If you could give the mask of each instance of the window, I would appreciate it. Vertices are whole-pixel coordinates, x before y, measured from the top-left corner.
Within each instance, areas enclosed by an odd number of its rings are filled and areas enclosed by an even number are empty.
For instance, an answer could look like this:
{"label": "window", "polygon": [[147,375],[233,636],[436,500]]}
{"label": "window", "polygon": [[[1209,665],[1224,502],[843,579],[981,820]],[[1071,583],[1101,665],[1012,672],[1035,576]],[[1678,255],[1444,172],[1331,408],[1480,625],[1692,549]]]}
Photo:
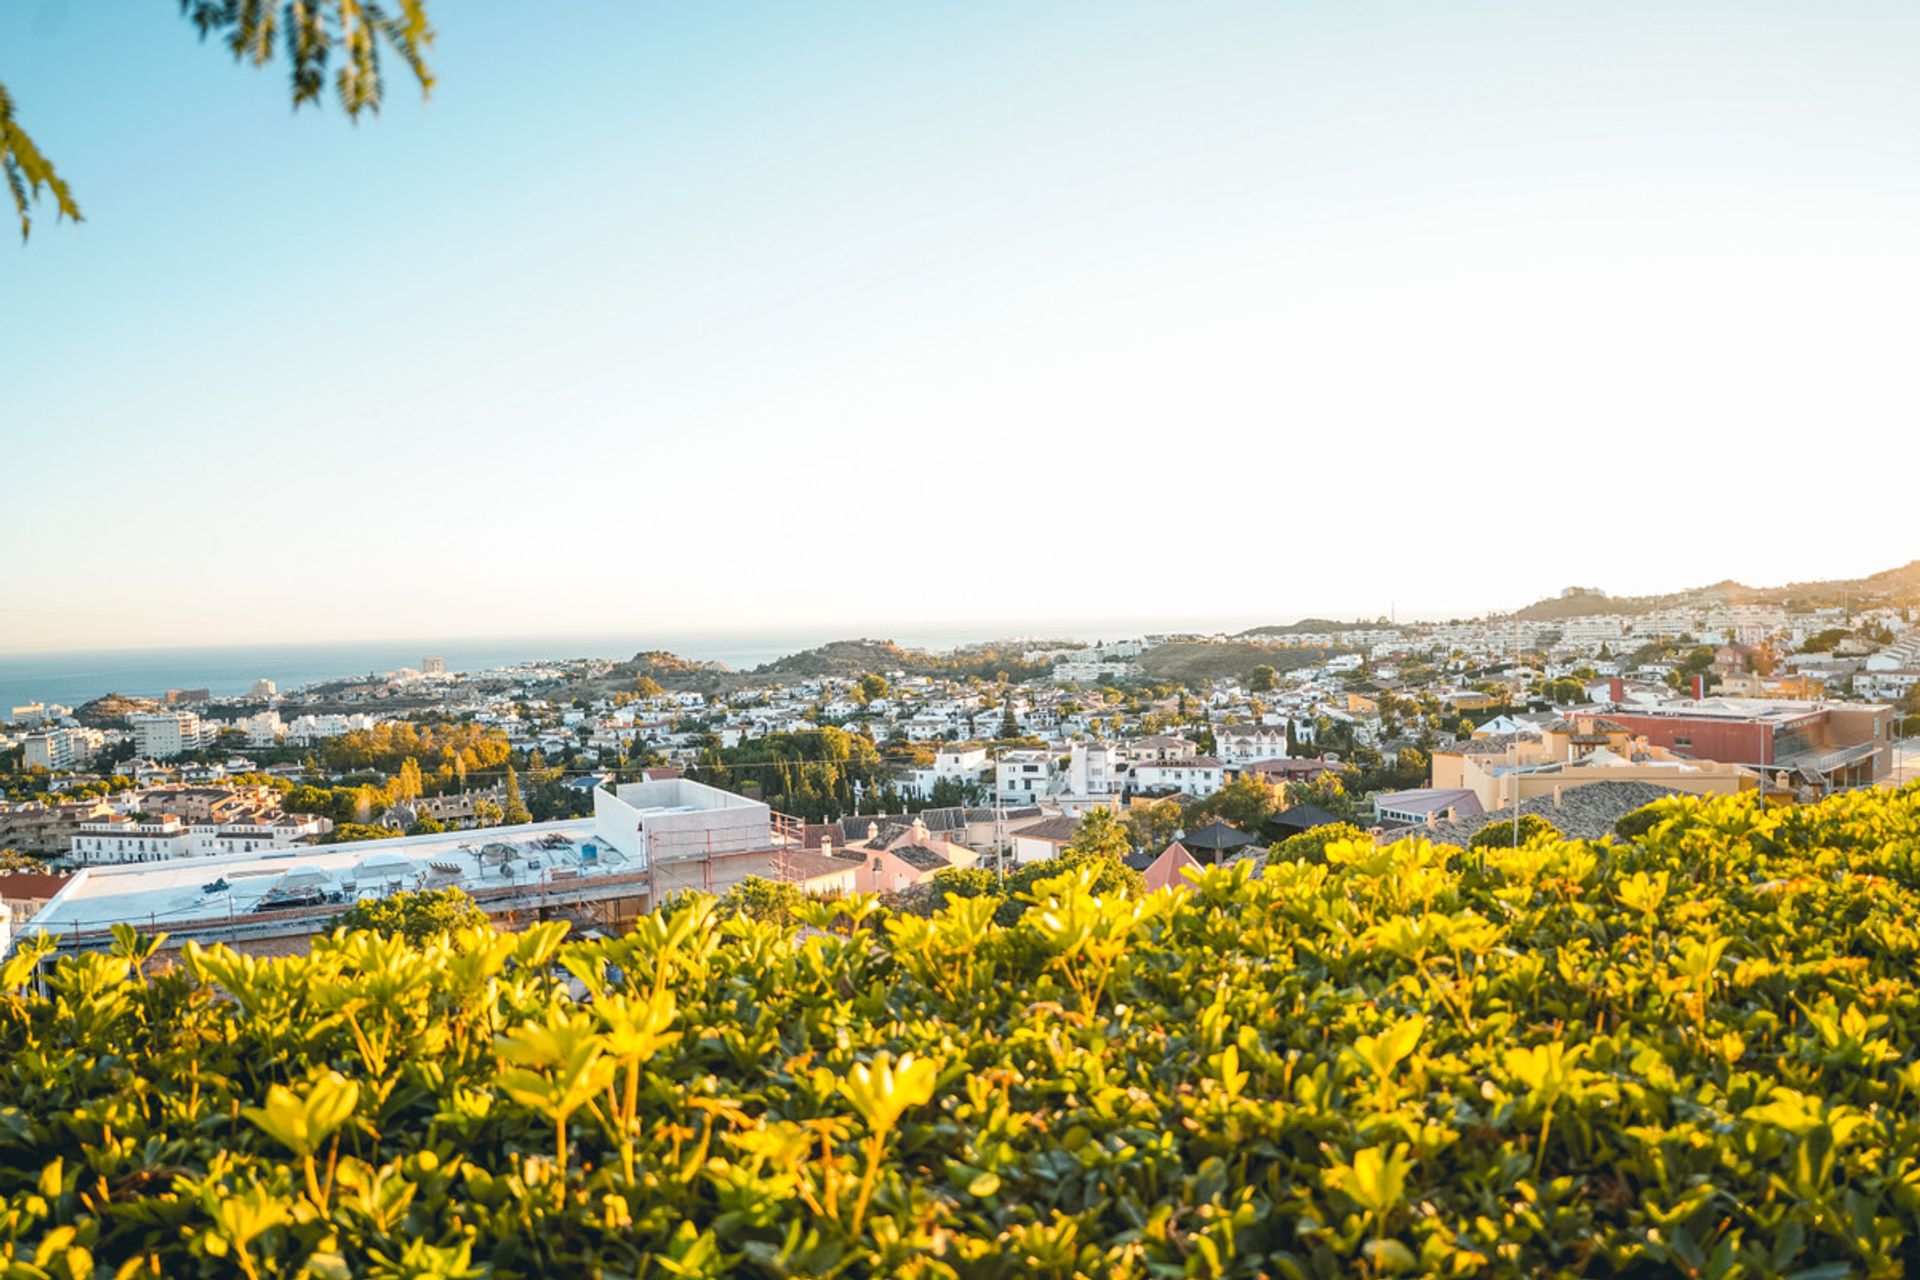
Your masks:
{"label": "window", "polygon": [[1674,742],[1675,747],[1690,747],[1694,744],[1691,736],[1682,736],[1676,735]]}

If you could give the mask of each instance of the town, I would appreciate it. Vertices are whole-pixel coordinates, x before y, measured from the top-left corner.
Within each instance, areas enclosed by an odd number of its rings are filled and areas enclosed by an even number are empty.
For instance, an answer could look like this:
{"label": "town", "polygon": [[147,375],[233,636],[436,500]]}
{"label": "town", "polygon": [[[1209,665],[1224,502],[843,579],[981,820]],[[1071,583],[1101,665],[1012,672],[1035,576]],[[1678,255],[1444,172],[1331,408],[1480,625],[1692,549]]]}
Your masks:
{"label": "town", "polygon": [[1899,589],[1871,601],[1811,605],[1685,601],[1617,610],[1605,594],[1575,588],[1512,615],[1457,622],[1305,622],[1232,634],[1154,634],[1107,641],[1005,641],[934,654],[870,640],[838,642],[741,672],[657,652],[456,672],[429,655],[416,667],[282,691],[264,677],[242,696],[179,688],[152,699],[110,694],[82,706],[14,705],[0,740],[0,891],[7,939],[47,935],[84,948],[120,924],[271,950],[298,946],[360,897],[457,886],[502,919],[565,915],[588,927],[619,929],[679,892],[724,892],[756,877],[817,894],[911,895],[945,873],[981,868],[1000,874],[1059,856],[1098,809],[1120,822],[1129,864],[1153,885],[1176,884],[1185,868],[1263,855],[1273,844],[1321,830],[1466,842],[1541,829],[1596,839],[1659,796],[1755,794],[1779,806],[1908,778],[1903,741],[1920,713],[1920,614]]}

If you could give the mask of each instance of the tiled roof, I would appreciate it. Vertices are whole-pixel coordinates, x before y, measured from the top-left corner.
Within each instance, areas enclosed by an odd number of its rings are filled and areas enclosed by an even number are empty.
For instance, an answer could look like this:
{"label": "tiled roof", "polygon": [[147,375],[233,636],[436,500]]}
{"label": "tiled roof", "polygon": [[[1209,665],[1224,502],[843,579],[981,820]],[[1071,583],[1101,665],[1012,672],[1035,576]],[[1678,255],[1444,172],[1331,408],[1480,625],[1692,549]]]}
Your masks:
{"label": "tiled roof", "polygon": [[1063,844],[1071,840],[1079,828],[1080,818],[1065,816],[1057,816],[1028,826],[1017,833],[1021,838],[1042,840]]}
{"label": "tiled roof", "polygon": [[[1658,799],[1685,793],[1642,780],[1597,782],[1563,788],[1558,806],[1550,795],[1526,800],[1520,812],[1541,816],[1570,837],[1600,839],[1611,834],[1617,819]],[[1465,845],[1481,828],[1512,822],[1514,811],[1509,807],[1489,813],[1480,813],[1424,829],[1415,828],[1412,832],[1438,842]]]}

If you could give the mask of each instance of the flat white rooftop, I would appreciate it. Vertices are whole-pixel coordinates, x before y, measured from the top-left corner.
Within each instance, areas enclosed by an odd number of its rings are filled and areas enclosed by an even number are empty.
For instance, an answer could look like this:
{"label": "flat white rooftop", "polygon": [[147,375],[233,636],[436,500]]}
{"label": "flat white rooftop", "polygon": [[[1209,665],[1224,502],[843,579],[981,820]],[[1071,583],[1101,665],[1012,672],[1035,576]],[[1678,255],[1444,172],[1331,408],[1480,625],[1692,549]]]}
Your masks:
{"label": "flat white rooftop", "polygon": [[99,929],[124,921],[148,931],[240,917],[284,907],[320,905],[312,897],[346,906],[359,899],[407,889],[458,887],[470,890],[541,884],[558,876],[566,881],[639,872],[645,866],[596,837],[591,820],[577,820],[237,855],[223,855],[83,869],[21,932],[60,933]]}

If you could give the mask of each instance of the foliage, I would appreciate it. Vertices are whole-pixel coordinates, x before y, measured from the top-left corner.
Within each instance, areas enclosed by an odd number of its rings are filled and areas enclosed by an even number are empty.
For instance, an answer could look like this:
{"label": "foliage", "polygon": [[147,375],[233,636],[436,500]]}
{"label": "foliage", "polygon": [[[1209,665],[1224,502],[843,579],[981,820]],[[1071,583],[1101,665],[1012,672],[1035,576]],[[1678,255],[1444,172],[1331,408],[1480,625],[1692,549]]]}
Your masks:
{"label": "foliage", "polygon": [[317,842],[324,844],[346,843],[395,838],[404,834],[401,829],[392,826],[350,822],[340,822]]}
{"label": "foliage", "polygon": [[1689,799],[1637,844],[1545,843],[1472,855],[1423,841],[1330,843],[1326,861],[1206,869],[1188,887],[1147,896],[1092,891],[1086,867],[1036,881],[1016,923],[997,924],[987,902],[954,898],[935,916],[884,916],[868,898],[812,910],[823,927],[799,931],[682,900],[622,938],[565,943],[558,923],[513,936],[480,929],[416,944],[363,931],[318,939],[310,956],[260,960],[188,944],[177,968],[155,971],[152,941],[124,931],[113,952],[52,960],[34,986],[35,946],[1,969],[0,1266],[17,1275],[854,1277],[1499,1275],[1896,1276],[1920,1269],[1920,983],[1920,791],[1846,794],[1800,810],[1769,810],[1746,798]]}
{"label": "foliage", "polygon": [[795,923],[800,917],[800,908],[811,900],[801,887],[789,882],[769,880],[758,876],[747,876],[729,888],[719,901],[721,912],[730,915],[742,915],[751,919],[785,925]]}
{"label": "foliage", "polygon": [[510,825],[520,825],[532,822],[532,816],[522,797],[518,775],[510,764],[506,769],[503,810],[503,823]]}
{"label": "foliage", "polygon": [[1327,846],[1337,842],[1354,842],[1372,840],[1368,832],[1350,823],[1338,822],[1310,829],[1291,836],[1273,845],[1269,852],[1269,860],[1309,863],[1325,863]]}
{"label": "foliage", "polygon": [[1539,815],[1522,813],[1519,817],[1516,841],[1516,823],[1509,819],[1491,823],[1477,831],[1469,842],[1469,848],[1480,849],[1526,845],[1537,839],[1557,837],[1562,834],[1554,824]]}
{"label": "foliage", "polygon": [[1138,848],[1157,852],[1164,849],[1175,837],[1175,833],[1185,828],[1186,820],[1178,801],[1168,799],[1135,804],[1129,808],[1126,818],[1132,843]]}
{"label": "foliage", "polygon": [[31,226],[31,208],[37,205],[43,189],[53,197],[58,215],[77,222],[83,219],[68,185],[17,120],[14,101],[4,85],[0,83],[0,174],[4,179],[19,218],[23,242],[29,237]]}
{"label": "foliage", "polygon": [[438,794],[461,789],[465,775],[503,768],[510,758],[511,746],[502,730],[461,722],[445,723],[394,721],[328,738],[317,748],[322,765],[330,771],[374,770],[387,774],[397,774],[411,757],[419,770],[432,770],[432,782],[424,784],[426,793]]}
{"label": "foliage", "polygon": [[1673,804],[1668,798],[1662,798],[1624,815],[1614,823],[1615,834],[1622,840],[1633,841],[1643,838],[1662,820],[1684,812],[1684,807]]}
{"label": "foliage", "polygon": [[9,847],[0,850],[0,873],[9,872],[44,872],[48,870],[48,865],[45,861],[14,848]]}
{"label": "foliage", "polygon": [[1248,833],[1256,833],[1279,807],[1274,788],[1262,779],[1249,773],[1244,773],[1211,795],[1188,806],[1185,816],[1187,829],[1192,830],[1218,819]]}
{"label": "foliage", "polygon": [[[294,108],[320,100],[331,64],[335,91],[348,116],[356,120],[363,111],[379,112],[384,90],[381,62],[383,48],[401,59],[427,93],[434,81],[424,57],[435,35],[428,22],[425,0],[309,0],[280,6],[255,0],[181,0],[181,8],[204,39],[216,35],[238,60],[265,67],[283,47],[289,65]],[[43,188],[53,196],[58,214],[78,222],[82,217],[67,185],[15,118],[13,99],[0,84],[0,175],[4,176],[26,239],[31,227],[30,207],[36,205]]]}
{"label": "foliage", "polygon": [[348,930],[368,930],[387,936],[397,935],[417,944],[437,935],[451,934],[486,925],[487,916],[466,893],[456,887],[437,890],[403,891],[384,898],[363,899],[336,918],[335,925]]}
{"label": "foliage", "polygon": [[811,821],[853,811],[856,783],[871,809],[876,797],[892,806],[891,776],[871,738],[830,727],[806,732],[765,734],[730,748],[710,748],[702,754],[690,776],[697,781],[734,790],[757,789],[760,798],[776,809]]}

